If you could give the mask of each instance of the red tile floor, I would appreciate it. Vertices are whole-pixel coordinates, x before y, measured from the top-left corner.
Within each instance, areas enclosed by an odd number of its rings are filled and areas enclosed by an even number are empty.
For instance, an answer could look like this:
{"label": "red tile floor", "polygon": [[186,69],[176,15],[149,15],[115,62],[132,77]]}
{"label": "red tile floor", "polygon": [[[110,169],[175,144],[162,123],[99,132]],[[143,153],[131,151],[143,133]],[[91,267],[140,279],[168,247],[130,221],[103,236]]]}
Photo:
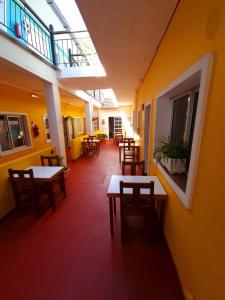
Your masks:
{"label": "red tile floor", "polygon": [[118,151],[112,143],[106,142],[102,147],[99,157],[87,158],[83,157],[70,164],[70,174],[66,183],[67,187],[67,198],[57,202],[57,211],[53,214],[50,208],[39,221],[33,211],[29,211],[20,219],[15,214],[4,223],[0,225],[0,300],[87,300],[91,299],[102,300],[134,300],[138,299],[159,300],[178,300],[183,298],[177,275],[169,252],[165,242],[163,241],[155,245],[150,245],[144,242],[130,242],[123,247],[120,241],[119,214],[115,226],[115,238],[111,239],[109,227],[108,201],[106,194],[110,176],[114,174],[120,174],[120,167],[118,161]]}

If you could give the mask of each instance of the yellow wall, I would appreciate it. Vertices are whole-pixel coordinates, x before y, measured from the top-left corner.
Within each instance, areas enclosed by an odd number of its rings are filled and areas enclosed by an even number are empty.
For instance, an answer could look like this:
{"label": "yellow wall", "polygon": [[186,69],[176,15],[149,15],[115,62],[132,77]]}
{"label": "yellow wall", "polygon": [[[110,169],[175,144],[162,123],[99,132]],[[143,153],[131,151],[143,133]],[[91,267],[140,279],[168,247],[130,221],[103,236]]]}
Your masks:
{"label": "yellow wall", "polygon": [[[32,165],[40,165],[40,155],[50,155],[52,150],[54,152],[54,146],[50,144],[46,143],[44,131],[43,119],[43,115],[47,115],[47,111],[44,97],[32,98],[29,92],[0,83],[0,112],[19,112],[28,114],[28,124],[30,128],[32,138],[33,148],[5,156],[0,157],[0,219],[14,207],[13,195],[8,180],[8,168],[15,168],[22,169]],[[75,117],[84,117],[84,108],[73,105],[68,103],[62,102],[61,109],[61,115],[69,115]],[[40,135],[37,137],[33,137],[32,132],[31,121],[34,121],[38,126]]]}
{"label": "yellow wall", "polygon": [[[5,85],[0,83],[0,111],[5,112],[19,112],[28,114],[28,120],[31,133],[32,137],[33,148],[13,154],[1,157],[0,158],[0,164],[4,162],[12,160],[34,152],[34,151],[38,151],[50,145],[46,143],[45,139],[43,121],[43,115],[47,114],[46,110],[45,101],[43,97],[37,98],[32,98],[30,93],[26,91]],[[38,125],[40,134],[38,137],[33,138],[32,130],[31,121],[34,121]]]}
{"label": "yellow wall", "polygon": [[62,116],[66,116],[79,117],[83,117],[85,116],[85,112],[84,107],[79,107],[69,103],[65,102],[62,100],[61,106],[61,110]]}
{"label": "yellow wall", "polygon": [[[225,91],[224,87],[225,69],[225,1],[213,0],[181,0],[176,12],[163,39],[152,64],[144,79],[143,83],[138,93],[137,104],[138,109],[151,98],[153,103],[151,134],[151,146],[153,141],[155,114],[155,97],[160,91],[198,60],[207,53],[214,52],[215,56],[209,93],[207,107],[196,180],[191,211],[186,210],[181,202],[152,162],[150,169],[152,174],[157,174],[160,178],[169,194],[169,198],[165,216],[164,231],[178,271],[184,290],[187,299],[190,299],[190,290],[194,294],[197,300],[225,300],[225,179],[225,120]],[[150,156],[153,151],[150,146]]]}

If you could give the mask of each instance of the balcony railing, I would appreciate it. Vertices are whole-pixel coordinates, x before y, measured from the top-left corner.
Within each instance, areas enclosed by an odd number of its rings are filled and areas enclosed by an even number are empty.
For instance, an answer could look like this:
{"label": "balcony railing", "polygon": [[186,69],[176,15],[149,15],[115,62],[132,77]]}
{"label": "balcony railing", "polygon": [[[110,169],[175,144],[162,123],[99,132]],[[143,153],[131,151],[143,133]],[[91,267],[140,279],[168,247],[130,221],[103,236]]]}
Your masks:
{"label": "balcony railing", "polygon": [[94,98],[101,103],[103,103],[104,99],[104,95],[102,91],[100,90],[86,90],[85,92]]}
{"label": "balcony railing", "polygon": [[30,49],[45,59],[50,63],[53,64],[52,48],[51,41],[52,35],[50,30],[29,6],[25,3],[21,1],[17,0],[6,0],[1,3],[0,24],[0,29],[5,32],[9,35],[14,38],[22,44]]}
{"label": "balcony railing", "polygon": [[[67,32],[69,31],[54,32],[52,24],[48,27],[32,9],[30,6],[23,1],[19,0],[6,0],[0,2],[0,31],[4,32],[12,38],[15,39],[24,46],[28,48],[52,65],[58,67],[65,67],[88,66],[99,63],[98,57],[90,37],[87,31]],[[103,93],[99,90],[95,90],[86,92],[102,104],[104,97]]]}

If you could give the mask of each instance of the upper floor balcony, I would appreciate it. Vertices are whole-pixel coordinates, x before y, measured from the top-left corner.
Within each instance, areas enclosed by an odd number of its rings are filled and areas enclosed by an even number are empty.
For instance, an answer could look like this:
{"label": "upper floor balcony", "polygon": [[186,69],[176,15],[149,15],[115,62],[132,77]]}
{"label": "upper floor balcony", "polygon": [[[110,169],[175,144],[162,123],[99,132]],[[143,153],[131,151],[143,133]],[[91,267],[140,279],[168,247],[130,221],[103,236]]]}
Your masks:
{"label": "upper floor balcony", "polygon": [[[68,28],[63,31],[55,31],[52,25],[47,26],[32,8],[25,2],[21,0],[2,0],[0,3],[0,31],[12,39],[21,46],[36,55],[51,66],[60,71],[64,70],[67,77],[66,69],[70,68],[72,72],[72,68],[81,69],[86,67],[90,67],[89,75],[94,76],[95,67],[101,64],[89,34],[87,30],[75,31],[70,32]],[[101,103],[102,103],[103,99],[100,91],[93,90],[89,95],[93,97]],[[73,76],[70,71],[68,77]]]}

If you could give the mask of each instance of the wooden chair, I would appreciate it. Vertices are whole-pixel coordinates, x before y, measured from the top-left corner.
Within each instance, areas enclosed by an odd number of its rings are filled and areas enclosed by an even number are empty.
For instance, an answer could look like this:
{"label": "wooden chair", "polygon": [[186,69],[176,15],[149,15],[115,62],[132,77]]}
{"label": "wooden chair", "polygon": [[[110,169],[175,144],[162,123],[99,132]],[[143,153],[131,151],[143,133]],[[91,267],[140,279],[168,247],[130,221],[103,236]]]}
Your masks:
{"label": "wooden chair", "polygon": [[40,156],[41,160],[41,165],[44,166],[60,166],[60,159],[58,155],[44,156],[42,155]]}
{"label": "wooden chair", "polygon": [[[60,166],[60,157],[57,155],[46,156],[42,155],[40,156],[41,160],[41,165],[44,166]],[[58,189],[54,188],[54,192],[55,196],[61,192],[65,194],[65,189],[63,181],[64,179],[64,174],[61,174],[53,181],[54,187],[56,186],[60,187]],[[63,175],[63,180],[62,178]],[[43,184],[42,185],[43,187]]]}
{"label": "wooden chair", "polygon": [[[41,217],[41,208],[39,202],[40,202],[43,195],[43,194],[47,194],[48,196],[48,190],[36,186],[33,173],[33,170],[17,170],[9,169],[8,171],[11,184],[18,213],[20,214],[21,210],[22,207],[27,206],[34,206],[36,211],[37,217]],[[53,207],[53,202],[49,204]],[[49,203],[49,197],[47,197]]]}
{"label": "wooden chair", "polygon": [[[123,244],[127,241],[127,236],[129,227],[137,227],[135,226],[129,226],[128,221],[129,217],[138,216],[143,217],[143,225],[136,226],[139,228],[146,229],[149,234],[149,242],[155,241],[159,233],[159,229],[157,219],[157,215],[155,211],[154,188],[154,182],[144,183],[131,183],[120,181],[120,203],[121,225],[121,240]],[[133,194],[125,194],[123,190],[128,188],[133,190]],[[141,189],[149,189],[149,194],[144,194],[146,195],[141,194]]]}
{"label": "wooden chair", "polygon": [[122,175],[125,175],[125,172],[126,167],[129,167],[130,171],[130,174],[126,174],[127,175],[135,175],[146,176],[147,174],[145,172],[145,163],[144,161],[134,162],[129,162],[123,161],[122,164]]}
{"label": "wooden chair", "polygon": [[124,162],[129,161],[134,162],[136,157],[135,147],[135,143],[131,142],[133,143],[127,143],[125,147],[124,145],[123,157],[123,160]]}
{"label": "wooden chair", "polygon": [[124,143],[135,143],[134,139],[132,138],[130,138],[124,137],[123,140]]}
{"label": "wooden chair", "polygon": [[96,136],[94,135],[89,135],[88,139],[89,137],[89,140],[95,140],[96,138]]}
{"label": "wooden chair", "polygon": [[85,143],[86,151],[86,155],[92,154],[90,155],[93,156],[99,153],[97,151],[97,146],[95,142],[91,141],[89,141]]}

